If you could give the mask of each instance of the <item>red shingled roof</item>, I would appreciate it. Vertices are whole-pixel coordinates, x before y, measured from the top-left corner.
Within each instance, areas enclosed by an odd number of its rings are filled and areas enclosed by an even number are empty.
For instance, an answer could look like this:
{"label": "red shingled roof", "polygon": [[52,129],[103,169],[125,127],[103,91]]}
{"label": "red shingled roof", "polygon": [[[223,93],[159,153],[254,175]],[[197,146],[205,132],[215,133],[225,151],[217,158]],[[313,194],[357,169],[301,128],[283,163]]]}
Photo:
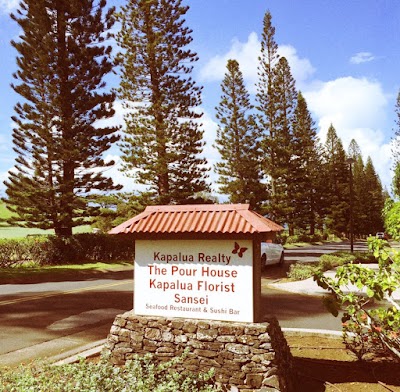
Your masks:
{"label": "red shingled roof", "polygon": [[109,232],[110,234],[131,233],[154,234],[172,234],[185,233],[220,234],[224,233],[235,234],[246,234],[276,232],[283,230],[281,226],[275,223],[255,212],[250,210],[248,204],[215,204],[213,205],[178,205],[150,206],[145,209],[145,211],[114,228]]}

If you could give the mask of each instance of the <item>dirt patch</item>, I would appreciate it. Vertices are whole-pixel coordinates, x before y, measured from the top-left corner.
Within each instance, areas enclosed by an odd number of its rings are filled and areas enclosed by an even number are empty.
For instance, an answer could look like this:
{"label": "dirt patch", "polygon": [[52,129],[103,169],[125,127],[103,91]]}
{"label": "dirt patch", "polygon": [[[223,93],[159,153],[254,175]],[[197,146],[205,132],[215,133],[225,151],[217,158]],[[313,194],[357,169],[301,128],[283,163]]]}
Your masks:
{"label": "dirt patch", "polygon": [[295,359],[295,366],[300,377],[299,384],[302,388],[298,391],[317,392],[323,391],[334,392],[358,392],[362,391],[369,392],[400,391],[400,363],[386,358],[374,358],[364,362],[357,361],[356,357],[346,349],[340,338],[331,338],[316,336],[285,336]]}

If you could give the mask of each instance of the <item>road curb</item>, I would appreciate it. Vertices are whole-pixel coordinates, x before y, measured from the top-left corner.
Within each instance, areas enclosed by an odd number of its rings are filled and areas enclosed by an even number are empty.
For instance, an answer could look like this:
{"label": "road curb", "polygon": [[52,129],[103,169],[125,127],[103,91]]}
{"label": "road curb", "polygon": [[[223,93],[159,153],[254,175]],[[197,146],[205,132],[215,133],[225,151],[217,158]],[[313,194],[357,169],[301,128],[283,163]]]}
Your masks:
{"label": "road curb", "polygon": [[57,366],[79,362],[80,359],[84,358],[84,359],[99,355],[101,352],[107,339],[103,339],[98,341],[91,343],[78,349],[71,350],[67,352],[63,353],[51,358],[49,358],[49,362]]}
{"label": "road curb", "polygon": [[306,334],[309,336],[322,337],[326,337],[337,338],[342,337],[343,332],[339,331],[330,330],[316,329],[310,329],[290,328],[281,328],[282,332],[286,335],[291,336],[298,336]]}

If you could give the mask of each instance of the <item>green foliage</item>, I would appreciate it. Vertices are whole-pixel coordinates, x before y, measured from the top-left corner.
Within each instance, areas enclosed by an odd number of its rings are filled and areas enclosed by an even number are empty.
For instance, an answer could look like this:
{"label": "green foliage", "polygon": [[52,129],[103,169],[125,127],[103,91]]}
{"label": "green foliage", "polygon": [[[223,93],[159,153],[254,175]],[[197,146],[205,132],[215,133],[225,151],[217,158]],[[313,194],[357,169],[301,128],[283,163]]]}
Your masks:
{"label": "green foliage", "polygon": [[400,180],[398,167],[400,162],[400,143],[399,139],[400,133],[400,90],[399,90],[395,106],[395,112],[396,116],[395,123],[396,124],[395,133],[396,137],[393,138],[394,145],[394,149],[392,150],[395,163],[395,175],[393,185],[393,190],[396,195],[400,196],[400,185],[399,180]]}
{"label": "green foliage", "polygon": [[31,237],[15,240],[0,240],[0,268],[9,267],[21,262],[27,261],[31,261],[40,265],[46,265],[93,262],[102,261],[116,261],[133,260],[134,254],[134,242],[131,236],[81,233],[70,237],[45,236],[37,237]]}
{"label": "green foliage", "polygon": [[9,222],[17,226],[47,229],[54,228],[57,235],[71,235],[73,227],[89,223],[91,218],[97,211],[86,201],[86,196],[95,192],[119,189],[119,186],[114,186],[111,178],[104,176],[104,168],[112,166],[114,162],[104,162],[104,154],[118,138],[118,127],[101,127],[99,121],[114,116],[113,104],[116,95],[106,91],[105,77],[112,71],[111,46],[106,46],[105,42],[110,36],[107,32],[114,23],[113,15],[114,9],[106,9],[106,1],[76,0],[51,2],[31,0],[22,0],[18,11],[11,16],[21,30],[19,38],[11,43],[18,53],[17,62],[18,70],[13,75],[16,83],[11,86],[22,99],[15,107],[13,138],[14,150],[17,155],[15,169],[9,172],[9,178],[5,183],[7,188],[5,201],[16,216],[11,216]]}
{"label": "green foliage", "polygon": [[118,392],[205,392],[220,391],[221,389],[215,385],[212,368],[208,373],[192,374],[186,371],[177,372],[170,369],[179,364],[182,357],[157,365],[153,362],[150,354],[126,362],[125,366],[120,367],[114,366],[104,357],[96,364],[82,360],[76,364],[58,366],[37,363],[21,366],[17,369],[0,368],[0,385],[2,391],[13,392],[39,391],[44,392]]}
{"label": "green foliage", "polygon": [[218,192],[228,195],[231,202],[236,203],[249,203],[252,209],[260,210],[261,205],[267,197],[266,185],[262,183],[263,176],[259,159],[260,149],[259,136],[255,126],[254,117],[248,113],[253,108],[250,102],[248,93],[245,87],[242,73],[236,60],[227,60],[227,71],[221,85],[222,95],[218,108],[216,117],[219,122],[215,144],[222,160],[215,165],[216,172],[219,176],[218,182],[221,186]]}
{"label": "green foliage", "polygon": [[101,232],[106,233],[114,227],[137,215],[143,211],[146,206],[154,204],[155,202],[153,194],[149,192],[135,193],[121,193],[123,192],[106,195],[96,196],[93,197],[92,202],[100,207],[100,213],[98,217],[96,217],[93,223],[93,227],[100,229]]}
{"label": "green foliage", "polygon": [[290,174],[291,180],[289,181],[288,190],[290,196],[290,200],[293,208],[289,219],[289,223],[293,229],[309,229],[310,233],[314,233],[318,220],[322,213],[321,202],[323,193],[320,178],[322,161],[321,154],[321,149],[317,137],[315,124],[308,109],[306,101],[300,91],[297,97],[297,105],[294,114],[292,131],[292,156],[290,160],[291,167]]}
{"label": "green foliage", "polygon": [[122,27],[115,37],[122,51],[118,56],[121,74],[121,81],[118,93],[128,110],[125,116],[126,129],[121,148],[125,171],[141,184],[149,186],[151,191],[155,193],[157,203],[166,204],[173,203],[184,204],[197,193],[209,190],[205,181],[207,174],[206,160],[200,157],[204,146],[203,133],[199,119],[203,116],[199,109],[201,102],[201,88],[197,86],[191,76],[193,65],[198,59],[197,55],[189,49],[188,45],[192,42],[191,31],[186,25],[185,15],[189,7],[183,6],[181,0],[157,1],[128,0],[116,16]]}
{"label": "green foliage", "polygon": [[287,236],[285,239],[285,243],[289,244],[302,243],[300,242],[310,243],[322,241],[325,237],[322,235],[316,234],[312,235],[304,234],[297,234],[299,235],[295,235]]}
{"label": "green foliage", "polygon": [[287,275],[289,279],[295,281],[308,279],[309,278],[315,274],[318,268],[318,266],[314,263],[308,263],[310,264],[302,263],[298,263],[296,264],[291,264],[288,271]]}
{"label": "green foliage", "polygon": [[371,253],[363,252],[357,252],[353,253],[345,252],[336,252],[332,254],[325,254],[320,257],[318,263],[312,263],[308,264],[298,263],[290,265],[288,276],[291,280],[303,280],[323,273],[324,272],[349,263],[372,263],[377,261]]}
{"label": "green foliage", "polygon": [[[273,71],[272,94],[272,99],[275,104],[275,111],[272,119],[273,127],[266,132],[265,131],[262,143],[264,151],[265,161],[265,174],[270,177],[271,185],[271,196],[268,205],[268,213],[269,217],[281,224],[287,223],[291,224],[290,219],[294,211],[294,207],[292,203],[292,197],[290,185],[292,181],[292,167],[290,163],[293,157],[293,128],[294,114],[296,106],[297,94],[294,81],[288,61],[285,57],[281,57],[278,61]],[[289,225],[289,230],[293,229],[293,225]]]}
{"label": "green foliage", "polygon": [[393,239],[398,240],[400,239],[400,201],[394,202],[392,199],[388,198],[385,203],[383,213],[385,223],[385,227],[386,231]]}
{"label": "green foliage", "polygon": [[[389,353],[400,360],[400,306],[392,299],[392,293],[400,287],[400,255],[398,251],[387,247],[388,242],[370,237],[368,246],[379,263],[379,270],[373,270],[359,264],[351,263],[338,267],[334,278],[330,278],[323,275],[322,271],[318,271],[314,277],[319,286],[330,291],[331,295],[329,311],[337,317],[337,309],[344,310],[342,319],[343,325],[344,340],[348,348],[355,353],[358,358],[362,359],[367,352]],[[373,300],[379,301],[379,307],[371,309],[369,306]],[[351,287],[351,291],[345,291],[345,287]]]}
{"label": "green foliage", "polygon": [[356,252],[352,253],[348,252],[334,252],[336,253],[326,254],[322,255],[319,259],[319,270],[323,272],[349,263],[362,263],[360,264],[376,263],[376,259],[372,253],[368,252]]}
{"label": "green foliage", "polygon": [[347,230],[349,219],[349,195],[349,166],[346,162],[346,154],[341,140],[338,136],[332,123],[328,130],[325,146],[325,158],[326,164],[325,179],[327,191],[327,195],[326,204],[328,212],[325,219],[326,228],[332,232],[345,233]]}

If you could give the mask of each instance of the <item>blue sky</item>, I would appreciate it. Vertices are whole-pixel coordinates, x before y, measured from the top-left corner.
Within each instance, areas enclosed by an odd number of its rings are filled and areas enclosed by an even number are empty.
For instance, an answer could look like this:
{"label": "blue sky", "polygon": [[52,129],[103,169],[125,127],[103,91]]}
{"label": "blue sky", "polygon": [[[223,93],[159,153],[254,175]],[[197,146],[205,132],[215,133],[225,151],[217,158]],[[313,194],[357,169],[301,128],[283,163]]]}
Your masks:
{"label": "blue sky", "polygon": [[[395,0],[183,0],[190,8],[186,16],[187,24],[193,31],[191,48],[198,53],[200,59],[196,64],[193,77],[204,89],[202,109],[204,113],[203,123],[207,145],[204,152],[210,164],[218,160],[218,154],[212,146],[216,131],[215,109],[221,93],[220,84],[224,76],[227,59],[238,59],[249,92],[254,93],[257,79],[257,58],[259,51],[263,17],[267,9],[271,12],[280,54],[287,57],[298,88],[303,92],[318,129],[319,136],[323,142],[328,128],[332,122],[346,149],[351,139],[355,138],[361,148],[365,159],[370,155],[384,185],[390,188],[392,163],[391,156],[391,140],[394,135],[395,121],[394,106],[400,86],[400,1]],[[16,54],[9,41],[18,37],[19,29],[7,14],[18,6],[16,0],[0,0],[0,195],[4,195],[4,181],[14,161],[11,138],[13,107],[19,98],[9,86],[12,81],[12,73],[16,71],[15,58]],[[114,167],[112,177],[124,185],[126,190],[136,189],[131,179],[127,178]],[[122,122],[122,104],[117,102],[114,122]],[[118,148],[113,148],[108,155],[118,159]],[[122,5],[124,0],[109,0],[109,5]],[[211,174],[211,180],[215,182],[215,176]]]}

